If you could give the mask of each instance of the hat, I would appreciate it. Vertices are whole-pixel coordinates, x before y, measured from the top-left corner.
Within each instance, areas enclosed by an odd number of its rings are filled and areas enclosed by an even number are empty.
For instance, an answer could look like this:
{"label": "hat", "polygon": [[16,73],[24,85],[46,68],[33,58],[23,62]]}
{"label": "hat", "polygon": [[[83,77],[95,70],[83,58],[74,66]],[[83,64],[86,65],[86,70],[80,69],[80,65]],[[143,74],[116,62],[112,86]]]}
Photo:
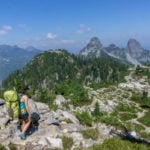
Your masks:
{"label": "hat", "polygon": [[29,90],[29,89],[28,85],[24,85],[22,88],[24,91]]}

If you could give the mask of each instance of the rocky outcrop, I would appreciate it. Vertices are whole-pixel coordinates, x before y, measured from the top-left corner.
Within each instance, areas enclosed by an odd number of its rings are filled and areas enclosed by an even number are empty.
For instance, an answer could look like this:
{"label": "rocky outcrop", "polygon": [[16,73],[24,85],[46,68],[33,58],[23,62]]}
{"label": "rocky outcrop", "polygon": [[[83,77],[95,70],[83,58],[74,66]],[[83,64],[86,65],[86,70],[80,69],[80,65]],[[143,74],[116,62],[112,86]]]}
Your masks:
{"label": "rocky outcrop", "polygon": [[[11,143],[15,144],[16,147],[20,150],[20,149],[24,150],[29,148],[33,150],[38,150],[50,148],[54,148],[63,149],[63,141],[62,139],[65,135],[65,137],[69,137],[73,139],[73,143],[72,148],[79,147],[80,147],[82,141],[83,148],[84,147],[88,147],[99,141],[100,142],[101,142],[106,138],[110,137],[109,133],[110,129],[110,128],[103,124],[99,124],[99,130],[104,131],[100,133],[100,136],[103,136],[103,138],[98,137],[97,141],[90,139],[85,139],[80,131],[85,130],[89,128],[80,124],[78,119],[77,119],[72,111],[67,111],[59,109],[55,111],[50,111],[48,105],[39,102],[35,102],[31,99],[29,99],[29,103],[30,109],[32,113],[38,113],[40,116],[40,118],[38,126],[34,127],[33,125],[28,129],[27,136],[26,140],[21,140],[18,136],[20,132],[20,128],[18,120],[9,120],[9,118],[7,118],[7,112],[5,107],[5,103],[0,104],[0,116],[1,120],[0,125],[0,144],[4,145],[6,148]],[[63,100],[65,99],[61,96],[57,96],[56,101],[59,104]],[[105,126],[106,131],[102,130]],[[1,102],[5,102],[2,99]],[[93,127],[91,128],[97,128],[95,127],[97,126]],[[70,120],[69,122],[67,121]]]}

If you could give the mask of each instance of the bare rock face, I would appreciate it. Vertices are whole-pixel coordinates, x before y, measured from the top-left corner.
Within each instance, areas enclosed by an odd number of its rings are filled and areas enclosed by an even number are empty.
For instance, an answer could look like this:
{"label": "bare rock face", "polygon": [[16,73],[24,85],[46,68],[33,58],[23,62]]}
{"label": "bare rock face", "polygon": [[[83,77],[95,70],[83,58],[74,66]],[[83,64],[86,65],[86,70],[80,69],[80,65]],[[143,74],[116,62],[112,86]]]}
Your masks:
{"label": "bare rock face", "polygon": [[95,37],[91,38],[91,39],[87,46],[88,49],[92,49],[94,51],[96,49],[101,49],[102,47],[102,45],[100,41],[97,37]]}
{"label": "bare rock face", "polygon": [[139,58],[142,54],[144,50],[141,46],[139,42],[138,41],[134,39],[130,39],[127,44],[127,49],[130,55],[134,58]]}
{"label": "bare rock face", "polygon": [[99,39],[97,37],[93,37],[93,39],[92,37],[90,41],[87,45],[87,46],[80,51],[79,56],[87,58],[91,58],[100,57],[101,56],[101,52],[102,48],[103,48],[101,43]]}
{"label": "bare rock face", "polygon": [[31,113],[35,112],[40,113],[38,112],[39,108],[38,110],[37,105],[32,99],[29,99],[29,103],[28,101],[30,107],[30,111]]}

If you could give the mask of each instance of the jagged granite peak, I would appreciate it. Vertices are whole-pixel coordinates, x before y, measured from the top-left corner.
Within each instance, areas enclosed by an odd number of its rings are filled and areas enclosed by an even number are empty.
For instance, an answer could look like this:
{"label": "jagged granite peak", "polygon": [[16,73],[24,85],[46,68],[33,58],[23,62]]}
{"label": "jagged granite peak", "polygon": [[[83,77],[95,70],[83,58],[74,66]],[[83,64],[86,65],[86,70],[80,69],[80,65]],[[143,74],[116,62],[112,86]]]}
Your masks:
{"label": "jagged granite peak", "polygon": [[87,47],[85,47],[79,52],[79,56],[91,58],[94,57],[100,57],[101,53],[101,51],[103,47],[98,37],[94,37],[90,39],[90,42],[85,46]]}
{"label": "jagged granite peak", "polygon": [[93,37],[89,42],[79,53],[79,57],[85,58],[86,59],[90,58],[91,59],[100,57],[107,58],[113,57],[113,58],[117,59],[126,64],[134,64],[132,65],[142,64],[140,65],[150,64],[150,52],[149,50],[145,50],[136,39],[131,38],[128,42],[126,48],[121,48],[115,45],[116,44],[111,44],[107,47],[103,47],[98,37]]}
{"label": "jagged granite peak", "polygon": [[144,50],[141,46],[139,42],[135,39],[129,39],[128,43],[127,44],[127,52],[134,58],[139,58],[143,52]]}
{"label": "jagged granite peak", "polygon": [[102,45],[98,37],[93,37],[93,39],[92,37],[90,41],[87,45],[87,48],[91,48],[91,47],[95,49],[101,49],[102,47]]}

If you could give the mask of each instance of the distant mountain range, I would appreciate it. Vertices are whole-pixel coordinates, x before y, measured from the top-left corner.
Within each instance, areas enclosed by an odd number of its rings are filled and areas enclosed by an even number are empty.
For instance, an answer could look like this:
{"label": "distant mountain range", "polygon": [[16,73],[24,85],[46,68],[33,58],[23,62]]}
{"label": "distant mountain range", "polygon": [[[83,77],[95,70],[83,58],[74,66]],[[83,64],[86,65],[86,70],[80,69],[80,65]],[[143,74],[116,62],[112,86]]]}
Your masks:
{"label": "distant mountain range", "polygon": [[37,54],[41,52],[40,50],[33,47],[28,47],[25,49],[21,48],[17,46],[1,45],[0,46],[0,82],[6,78],[7,78],[7,76],[16,70],[21,68],[25,66],[27,63],[28,62]]}
{"label": "distant mountain range", "polygon": [[149,50],[145,50],[136,39],[129,39],[128,43],[127,44],[126,48],[120,48],[118,47],[114,44],[112,44],[107,47],[103,47],[98,37],[93,37],[87,45],[79,52],[79,56],[83,58],[94,58],[103,57],[108,55],[112,57],[116,58],[122,62],[127,64],[138,65],[142,65],[149,64],[150,62],[150,52]]}
{"label": "distant mountain range", "polygon": [[[145,50],[136,39],[131,39],[127,42],[127,46],[125,48],[121,48],[115,45],[116,44],[111,44],[107,47],[103,47],[103,46],[98,37],[94,37],[92,38],[91,38],[88,44],[82,49],[80,51],[78,55],[79,56],[84,59],[104,58],[108,59],[113,58],[117,59],[118,60],[123,63],[133,65],[141,65],[150,64],[150,52],[149,50]],[[7,78],[9,74],[10,74],[16,70],[23,68],[35,55],[41,53],[42,51],[31,46],[24,49],[17,46],[1,45],[0,46],[0,71],[1,69],[0,76],[0,82],[6,78]]]}

